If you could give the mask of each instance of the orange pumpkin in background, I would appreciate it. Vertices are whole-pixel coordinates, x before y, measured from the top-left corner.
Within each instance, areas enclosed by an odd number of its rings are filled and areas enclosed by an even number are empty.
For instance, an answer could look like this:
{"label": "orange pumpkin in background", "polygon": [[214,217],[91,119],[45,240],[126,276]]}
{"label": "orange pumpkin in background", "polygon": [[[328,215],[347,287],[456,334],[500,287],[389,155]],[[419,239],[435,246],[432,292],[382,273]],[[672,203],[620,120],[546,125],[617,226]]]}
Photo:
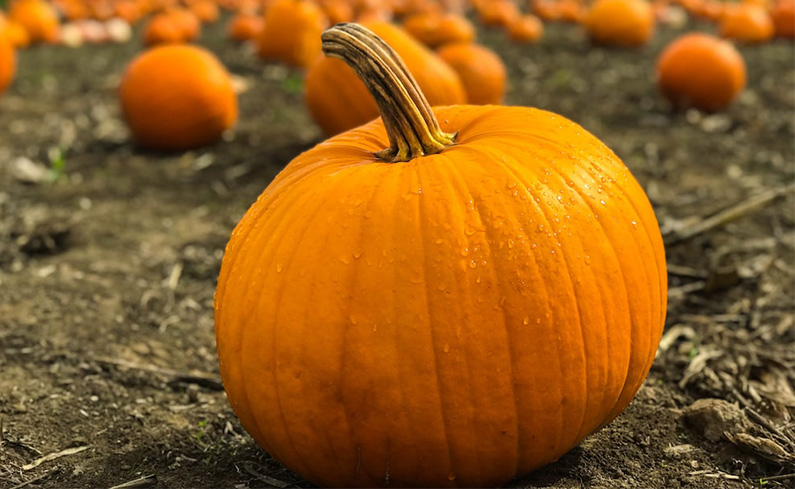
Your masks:
{"label": "orange pumpkin in background", "polygon": [[139,145],[152,149],[170,151],[186,150],[210,144],[221,138],[223,132],[233,126],[237,118],[237,100],[229,73],[212,53],[200,47],[182,44],[155,47],[138,56],[126,69],[121,82],[119,94],[122,113],[133,138]]}
{"label": "orange pumpkin in background", "polygon": [[27,31],[31,43],[42,42],[55,43],[59,37],[59,22],[57,14],[51,4],[43,0],[16,0],[11,3],[8,15],[10,19],[16,22]]}
{"label": "orange pumpkin in background", "polygon": [[199,0],[190,5],[189,9],[202,23],[214,23],[219,19],[220,13],[217,4],[211,0]]}
{"label": "orange pumpkin in background", "polygon": [[263,19],[260,15],[241,13],[234,16],[231,20],[228,27],[228,36],[233,40],[239,42],[252,41],[256,40],[259,36],[264,23]]}
{"label": "orange pumpkin in background", "polygon": [[188,42],[197,40],[200,36],[201,32],[201,23],[196,15],[191,11],[186,8],[178,7],[174,7],[166,10],[165,13],[173,19],[175,25],[177,26],[181,33],[183,41]]}
{"label": "orange pumpkin in background", "polygon": [[143,41],[146,46],[153,46],[163,44],[172,44],[185,42],[185,38],[183,30],[178,24],[173,17],[165,13],[161,13],[154,16],[149,19],[144,27],[142,37]]}
{"label": "orange pumpkin in background", "polygon": [[645,44],[653,34],[655,19],[651,4],[645,0],[596,0],[592,5],[583,22],[590,39],[595,43],[603,45],[633,47]]}
{"label": "orange pumpkin in background", "polygon": [[22,25],[15,21],[8,19],[5,22],[4,27],[0,27],[0,29],[4,29],[9,40],[14,48],[19,49],[27,47],[30,43],[30,37],[27,31]]}
{"label": "orange pumpkin in background", "polygon": [[0,96],[8,89],[14,78],[16,70],[16,53],[13,45],[8,36],[6,28],[0,27]]}
{"label": "orange pumpkin in background", "polygon": [[314,2],[307,0],[276,0],[265,13],[264,22],[258,41],[258,53],[261,59],[280,61],[290,65],[301,67],[307,67],[321,54],[320,35],[327,25],[327,20],[321,9]]}
{"label": "orange pumpkin in background", "polygon": [[689,33],[679,38],[664,49],[657,63],[658,84],[663,94],[677,107],[691,106],[707,111],[717,111],[729,105],[744,89],[746,81],[746,70],[743,58],[733,45],[729,42],[704,33]]}
{"label": "orange pumpkin in background", "polygon": [[323,0],[319,3],[322,9],[327,18],[330,25],[334,25],[339,23],[352,21],[355,17],[355,12],[352,4],[346,0]]}
{"label": "orange pumpkin in background", "polygon": [[747,43],[760,43],[768,41],[773,37],[775,28],[772,20],[766,8],[752,3],[742,3],[725,9],[720,22],[720,35],[725,38]]}
{"label": "orange pumpkin in background", "polygon": [[455,70],[462,82],[467,96],[467,103],[477,105],[501,104],[505,94],[507,75],[505,66],[499,55],[487,47],[472,43],[456,43],[445,45],[437,51],[438,56]]}
{"label": "orange pumpkin in background", "polygon": [[541,39],[544,32],[544,28],[543,24],[539,18],[533,15],[524,15],[509,25],[508,30],[509,37],[513,42],[528,43],[534,43]]}
{"label": "orange pumpkin in background", "polygon": [[504,27],[509,25],[521,16],[521,12],[515,3],[509,0],[485,0],[476,4],[476,10],[480,21],[483,25],[488,26],[496,27],[500,26]]}
{"label": "orange pumpkin in background", "polygon": [[405,65],[385,46],[354,25],[336,26],[324,34],[323,50],[354,65],[378,99],[382,118],[333,138],[298,156],[276,177],[239,222],[224,253],[215,299],[215,322],[220,371],[229,401],[244,427],[273,457],[321,487],[493,487],[557,459],[590,433],[610,422],[627,406],[643,382],[655,357],[666,314],[667,276],[662,237],[649,200],[622,161],[592,134],[558,114],[525,107],[479,106],[429,107]]}
{"label": "orange pumpkin in background", "polygon": [[772,6],[770,13],[774,26],[774,32],[776,37],[795,39],[795,0],[779,0]]}
{"label": "orange pumpkin in background", "polygon": [[406,19],[403,24],[403,28],[414,37],[427,46],[434,48],[450,43],[472,42],[475,37],[475,28],[469,20],[459,15],[448,13],[429,12],[415,14]]}
{"label": "orange pumpkin in background", "polygon": [[[340,60],[326,57],[318,57],[308,70],[305,85],[305,97],[308,108],[314,119],[327,134],[334,135],[373,120],[378,116],[378,107],[352,69]],[[398,52],[409,67],[429,101],[434,105],[447,105],[466,103],[466,92],[459,77],[452,68],[435,54],[416,40],[400,27],[388,22],[376,21],[363,24],[383,39]]]}

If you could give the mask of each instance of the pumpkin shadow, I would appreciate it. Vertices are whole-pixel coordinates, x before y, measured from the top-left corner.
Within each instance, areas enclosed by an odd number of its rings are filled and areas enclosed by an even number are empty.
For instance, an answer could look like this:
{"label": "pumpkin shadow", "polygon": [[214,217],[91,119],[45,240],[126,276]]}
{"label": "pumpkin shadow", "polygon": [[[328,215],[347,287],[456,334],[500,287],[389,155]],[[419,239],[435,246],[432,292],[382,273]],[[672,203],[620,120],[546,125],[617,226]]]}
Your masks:
{"label": "pumpkin shadow", "polygon": [[[561,479],[578,479],[583,486],[587,488],[588,478],[577,469],[582,467],[583,462],[582,460],[583,450],[579,447],[575,447],[564,455],[557,461],[543,467],[525,476],[514,479],[508,483],[505,487],[512,488],[554,488],[561,487]],[[575,476],[572,472],[578,472]]]}

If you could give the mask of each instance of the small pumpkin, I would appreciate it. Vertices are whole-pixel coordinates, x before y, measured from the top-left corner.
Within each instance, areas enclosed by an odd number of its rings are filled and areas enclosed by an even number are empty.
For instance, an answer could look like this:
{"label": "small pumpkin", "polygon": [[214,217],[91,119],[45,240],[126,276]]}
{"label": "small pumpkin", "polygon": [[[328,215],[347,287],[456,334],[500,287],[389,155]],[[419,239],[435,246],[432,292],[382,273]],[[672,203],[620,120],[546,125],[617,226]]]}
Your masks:
{"label": "small pumpkin", "polygon": [[5,22],[4,28],[9,40],[14,48],[19,49],[27,47],[30,43],[30,37],[26,29],[16,21],[8,19]]}
{"label": "small pumpkin", "polygon": [[770,13],[774,26],[775,37],[795,39],[795,0],[778,0],[773,6]]}
{"label": "small pumpkin", "polygon": [[663,94],[674,105],[678,107],[692,106],[707,111],[718,111],[729,105],[744,89],[746,81],[746,70],[744,61],[741,55],[731,43],[704,33],[689,33],[678,38],[664,49],[657,62],[657,72],[658,84]]}
{"label": "small pumpkin", "polygon": [[534,15],[528,14],[517,19],[508,26],[508,33],[511,40],[518,43],[534,43],[542,38],[544,31],[544,26],[540,19]]}
{"label": "small pumpkin", "polygon": [[228,28],[228,35],[230,39],[239,42],[252,41],[258,39],[264,23],[263,19],[260,15],[252,14],[240,13],[231,18]]}
{"label": "small pumpkin", "polygon": [[725,9],[720,22],[720,35],[725,38],[734,40],[745,43],[760,43],[769,41],[773,37],[775,29],[773,22],[766,8],[756,4],[748,3],[741,3]]}
{"label": "small pumpkin", "polygon": [[604,45],[633,47],[645,44],[653,33],[655,20],[653,11],[649,2],[645,0],[595,0],[584,19],[584,26],[591,40],[595,43]]}
{"label": "small pumpkin", "polygon": [[7,29],[0,27],[0,96],[6,91],[13,81],[16,71],[16,53],[13,44],[9,38]]}
{"label": "small pumpkin", "polygon": [[467,103],[477,105],[501,104],[505,94],[507,74],[505,66],[499,55],[487,47],[473,43],[456,43],[445,45],[437,51],[439,57],[455,70],[462,82],[466,93]]}
{"label": "small pumpkin", "polygon": [[353,20],[355,16],[355,12],[352,4],[346,0],[324,0],[319,4],[327,18],[330,25],[334,25],[338,23],[349,22]]}
{"label": "small pumpkin", "polygon": [[263,27],[258,40],[258,53],[261,59],[277,60],[293,66],[306,67],[319,56],[321,50],[319,36],[328,23],[322,10],[314,2],[306,0],[276,0],[268,9],[265,14]]}
{"label": "small pumpkin", "polygon": [[229,401],[244,427],[272,456],[321,487],[486,487],[499,485],[554,460],[618,415],[638,391],[655,357],[665,318],[667,278],[662,236],[647,196],[617,156],[588,131],[559,115],[533,108],[493,106],[430,107],[407,69],[388,46],[360,27],[343,23],[323,34],[323,50],[352,64],[377,99],[383,118],[335,137],[296,157],[270,184],[237,225],[224,253],[215,299],[215,325],[220,371]]}
{"label": "small pumpkin", "polygon": [[174,7],[166,10],[165,13],[172,18],[174,23],[180,30],[184,42],[196,41],[200,36],[201,32],[201,23],[198,17],[193,12],[186,8],[178,7]]}
{"label": "small pumpkin", "polygon": [[[373,120],[378,116],[378,107],[352,69],[340,60],[326,57],[318,57],[308,70],[305,85],[305,100],[314,119],[327,134],[334,135]],[[432,105],[451,105],[466,103],[466,93],[461,81],[455,71],[435,54],[416,40],[400,27],[385,21],[371,21],[362,24],[382,38],[399,53],[417,80]]]}
{"label": "small pumpkin", "polygon": [[173,44],[155,47],[143,53],[130,63],[124,74],[120,85],[119,94],[122,113],[134,140],[142,146],[155,150],[174,151],[196,148],[215,142],[221,137],[223,132],[233,126],[237,118],[237,101],[231,78],[225,68],[212,53],[201,47],[183,44]]}
{"label": "small pumpkin", "polygon": [[475,37],[475,29],[471,22],[462,16],[450,13],[428,12],[412,15],[404,21],[403,26],[406,31],[428,47],[435,48],[450,43],[468,43],[473,41]]}
{"label": "small pumpkin", "polygon": [[8,14],[9,18],[23,27],[27,32],[31,43],[41,42],[56,43],[59,37],[59,22],[58,17],[52,5],[43,0],[15,0],[11,5]]}
{"label": "small pumpkin", "polygon": [[213,23],[219,20],[220,13],[219,8],[215,2],[211,0],[199,0],[190,5],[189,9],[202,23]]}
{"label": "small pumpkin", "polygon": [[184,30],[179,25],[172,16],[165,13],[161,13],[154,16],[149,19],[144,27],[142,37],[143,41],[146,46],[153,46],[163,44],[172,44],[185,42]]}
{"label": "small pumpkin", "polygon": [[521,12],[516,4],[510,0],[482,0],[476,4],[476,10],[480,21],[484,26],[499,27],[504,27],[509,25],[521,16]]}

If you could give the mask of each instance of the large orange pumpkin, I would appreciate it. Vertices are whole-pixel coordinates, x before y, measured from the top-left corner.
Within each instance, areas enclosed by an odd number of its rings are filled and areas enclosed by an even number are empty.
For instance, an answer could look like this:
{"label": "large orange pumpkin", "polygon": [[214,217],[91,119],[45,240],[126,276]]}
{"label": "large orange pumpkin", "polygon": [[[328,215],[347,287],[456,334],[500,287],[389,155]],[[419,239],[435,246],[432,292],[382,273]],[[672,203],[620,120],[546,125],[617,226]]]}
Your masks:
{"label": "large orange pumpkin", "polygon": [[438,56],[454,69],[463,83],[467,97],[467,103],[475,105],[501,104],[505,94],[507,74],[505,66],[499,55],[487,47],[473,43],[455,43],[444,46],[437,51]]}
{"label": "large orange pumpkin", "polygon": [[9,18],[21,25],[27,32],[31,42],[48,42],[53,43],[57,41],[59,36],[59,21],[56,13],[53,7],[47,2],[43,0],[17,0],[10,4]]}
{"label": "large orange pumpkin", "polygon": [[268,9],[265,14],[263,27],[260,33],[258,41],[258,53],[261,59],[275,60],[283,62],[293,66],[306,67],[320,55],[321,50],[319,37],[326,25],[327,21],[321,9],[313,2],[306,0],[276,0]]}
{"label": "large orange pumpkin", "polygon": [[7,30],[0,27],[0,95],[2,95],[12,82],[16,71],[16,55],[14,47],[10,39],[9,39]]}
{"label": "large orange pumpkin", "polygon": [[[369,96],[365,86],[357,77],[353,70],[337,59],[318,57],[307,72],[305,97],[310,112],[315,120],[327,134],[333,135],[371,121],[378,116],[378,108],[374,100]],[[432,105],[448,105],[466,103],[466,93],[459,77],[451,67],[398,26],[384,21],[371,21],[362,24],[382,38],[396,50],[404,60]]]}
{"label": "large orange pumpkin", "polygon": [[731,43],[703,33],[690,33],[682,36],[666,47],[660,56],[657,65],[658,83],[663,94],[676,106],[692,106],[708,111],[717,111],[729,105],[745,87],[746,79],[746,69],[742,56]]}
{"label": "large orange pumpkin", "polygon": [[134,140],[142,146],[153,149],[170,151],[190,149],[213,143],[221,137],[223,132],[231,127],[237,119],[237,101],[230,76],[224,67],[211,52],[199,47],[181,44],[154,47],[138,56],[127,68],[120,85],[120,99],[122,112]]}
{"label": "large orange pumpkin", "polygon": [[557,114],[525,107],[461,106],[430,108],[407,70],[387,47],[357,26],[336,26],[324,34],[324,51],[354,64],[378,99],[383,118],[333,138],[298,156],[275,178],[238,224],[225,251],[216,294],[215,323],[220,370],[230,403],[246,429],[274,457],[322,487],[484,487],[498,485],[552,461],[619,414],[640,388],[654,358],[666,311],[666,265],[660,230],[646,195],[619,158],[587,130]]}
{"label": "large orange pumpkin", "polygon": [[596,0],[591,7],[583,21],[588,34],[592,41],[599,44],[617,46],[638,46],[647,42],[653,32],[655,20],[653,11],[649,2],[645,0]]}

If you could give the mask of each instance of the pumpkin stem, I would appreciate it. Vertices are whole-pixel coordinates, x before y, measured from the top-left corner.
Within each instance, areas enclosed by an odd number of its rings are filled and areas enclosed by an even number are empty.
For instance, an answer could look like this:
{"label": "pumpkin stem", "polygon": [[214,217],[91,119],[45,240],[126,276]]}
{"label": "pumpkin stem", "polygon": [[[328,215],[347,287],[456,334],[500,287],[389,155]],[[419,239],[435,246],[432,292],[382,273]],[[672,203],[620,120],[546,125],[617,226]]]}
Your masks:
{"label": "pumpkin stem", "polygon": [[358,24],[340,23],[322,33],[322,49],[327,56],[341,59],[353,68],[357,75],[364,83],[376,101],[390,141],[390,147],[375,153],[378,158],[388,162],[404,162],[420,156],[436,154],[455,143],[456,134],[443,132],[427,100],[401,58],[393,49],[371,31]]}

